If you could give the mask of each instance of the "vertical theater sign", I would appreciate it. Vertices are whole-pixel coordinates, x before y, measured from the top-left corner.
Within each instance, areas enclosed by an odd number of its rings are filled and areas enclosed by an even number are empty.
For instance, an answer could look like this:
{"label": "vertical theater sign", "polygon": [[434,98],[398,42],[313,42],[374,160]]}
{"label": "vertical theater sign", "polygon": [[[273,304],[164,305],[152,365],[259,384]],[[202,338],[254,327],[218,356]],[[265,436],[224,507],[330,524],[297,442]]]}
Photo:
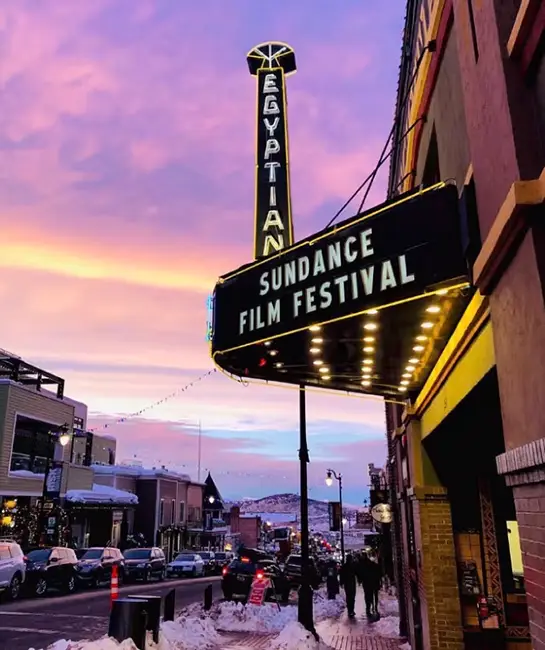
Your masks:
{"label": "vertical theater sign", "polygon": [[295,55],[292,48],[283,43],[270,42],[259,45],[252,49],[247,58],[250,73],[257,77],[257,153],[256,164],[255,225],[254,258],[259,259],[280,251],[293,244],[293,226],[292,221],[289,171],[286,91],[286,77],[296,71]]}
{"label": "vertical theater sign", "polygon": [[214,291],[211,336],[212,357],[218,366],[236,377],[369,394],[395,399],[414,395],[422,387],[450,337],[471,296],[468,268],[462,248],[458,191],[453,183],[440,183],[403,194],[294,243],[290,190],[286,103],[286,78],[296,70],[294,51],[287,44],[274,42],[257,46],[246,56],[250,71],[257,79],[257,147],[254,260],[220,277]]}

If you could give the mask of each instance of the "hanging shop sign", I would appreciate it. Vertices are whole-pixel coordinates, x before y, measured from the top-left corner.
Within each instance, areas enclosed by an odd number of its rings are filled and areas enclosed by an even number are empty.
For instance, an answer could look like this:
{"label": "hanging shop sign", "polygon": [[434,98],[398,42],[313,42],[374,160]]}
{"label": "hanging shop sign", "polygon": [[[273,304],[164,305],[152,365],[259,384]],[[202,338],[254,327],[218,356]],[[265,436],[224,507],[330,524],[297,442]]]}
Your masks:
{"label": "hanging shop sign", "polygon": [[51,461],[47,469],[44,487],[44,498],[55,500],[60,497],[61,488],[62,484],[63,464],[61,461]]}
{"label": "hanging shop sign", "polygon": [[340,502],[328,502],[329,526],[329,530],[332,532],[336,532],[340,531],[341,525],[341,509]]}
{"label": "hanging shop sign", "polygon": [[295,57],[292,49],[284,43],[266,43],[256,47],[248,54],[248,61],[251,73],[257,77],[257,140],[254,256],[257,260],[282,250],[293,244],[293,232],[291,208],[288,147],[286,91],[286,75],[295,72]]}
{"label": "hanging shop sign", "polygon": [[384,503],[380,503],[371,508],[371,515],[374,520],[378,523],[384,524],[388,524],[392,522],[392,514],[391,505]]}
{"label": "hanging shop sign", "polygon": [[280,253],[223,276],[216,285],[214,303],[213,352],[224,352],[319,325],[354,316],[369,310],[385,307],[416,298],[458,278],[467,278],[467,267],[461,247],[457,188],[443,183],[426,190],[413,192],[394,201],[388,202],[304,240]]}

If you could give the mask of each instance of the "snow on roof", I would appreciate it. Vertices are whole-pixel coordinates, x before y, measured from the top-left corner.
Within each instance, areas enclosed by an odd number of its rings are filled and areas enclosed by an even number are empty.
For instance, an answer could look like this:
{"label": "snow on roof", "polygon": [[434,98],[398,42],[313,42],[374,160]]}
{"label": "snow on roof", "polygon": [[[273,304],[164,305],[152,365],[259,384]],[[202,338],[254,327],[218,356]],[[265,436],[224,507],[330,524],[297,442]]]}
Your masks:
{"label": "snow on roof", "polygon": [[78,503],[101,504],[107,503],[118,504],[125,504],[138,505],[138,497],[134,494],[108,486],[97,484],[93,484],[92,490],[68,490],[66,493],[66,500],[71,502]]}
{"label": "snow on roof", "polygon": [[188,474],[184,474],[171,471],[165,468],[146,468],[136,465],[103,465],[93,464],[91,467],[96,474],[114,475],[121,476],[130,476],[140,478],[165,478],[176,479],[192,483],[191,478]]}

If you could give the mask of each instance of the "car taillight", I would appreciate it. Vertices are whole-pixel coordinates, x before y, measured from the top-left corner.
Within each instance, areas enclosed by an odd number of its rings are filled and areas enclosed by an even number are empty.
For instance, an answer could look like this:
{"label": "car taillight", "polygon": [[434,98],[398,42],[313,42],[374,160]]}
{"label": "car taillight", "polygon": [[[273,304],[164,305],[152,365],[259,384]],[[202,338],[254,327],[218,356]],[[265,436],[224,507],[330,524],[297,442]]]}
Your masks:
{"label": "car taillight", "polygon": [[226,567],[224,567],[222,571],[222,575],[225,576],[228,572],[228,568]]}
{"label": "car taillight", "polygon": [[28,558],[27,556],[23,556],[23,560],[26,562],[28,562]]}
{"label": "car taillight", "polygon": [[264,577],[264,573],[260,571],[259,570],[256,574],[256,579],[258,580],[262,580]]}

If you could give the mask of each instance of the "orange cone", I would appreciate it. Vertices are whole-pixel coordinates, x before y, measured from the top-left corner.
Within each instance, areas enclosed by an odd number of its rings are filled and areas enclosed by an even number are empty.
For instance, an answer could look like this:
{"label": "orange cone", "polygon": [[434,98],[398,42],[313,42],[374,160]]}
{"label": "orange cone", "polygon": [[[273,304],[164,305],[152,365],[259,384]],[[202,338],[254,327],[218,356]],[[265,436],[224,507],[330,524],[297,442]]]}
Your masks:
{"label": "orange cone", "polygon": [[119,570],[117,565],[113,565],[112,569],[111,582],[111,605],[113,605],[113,601],[117,600],[119,595]]}

